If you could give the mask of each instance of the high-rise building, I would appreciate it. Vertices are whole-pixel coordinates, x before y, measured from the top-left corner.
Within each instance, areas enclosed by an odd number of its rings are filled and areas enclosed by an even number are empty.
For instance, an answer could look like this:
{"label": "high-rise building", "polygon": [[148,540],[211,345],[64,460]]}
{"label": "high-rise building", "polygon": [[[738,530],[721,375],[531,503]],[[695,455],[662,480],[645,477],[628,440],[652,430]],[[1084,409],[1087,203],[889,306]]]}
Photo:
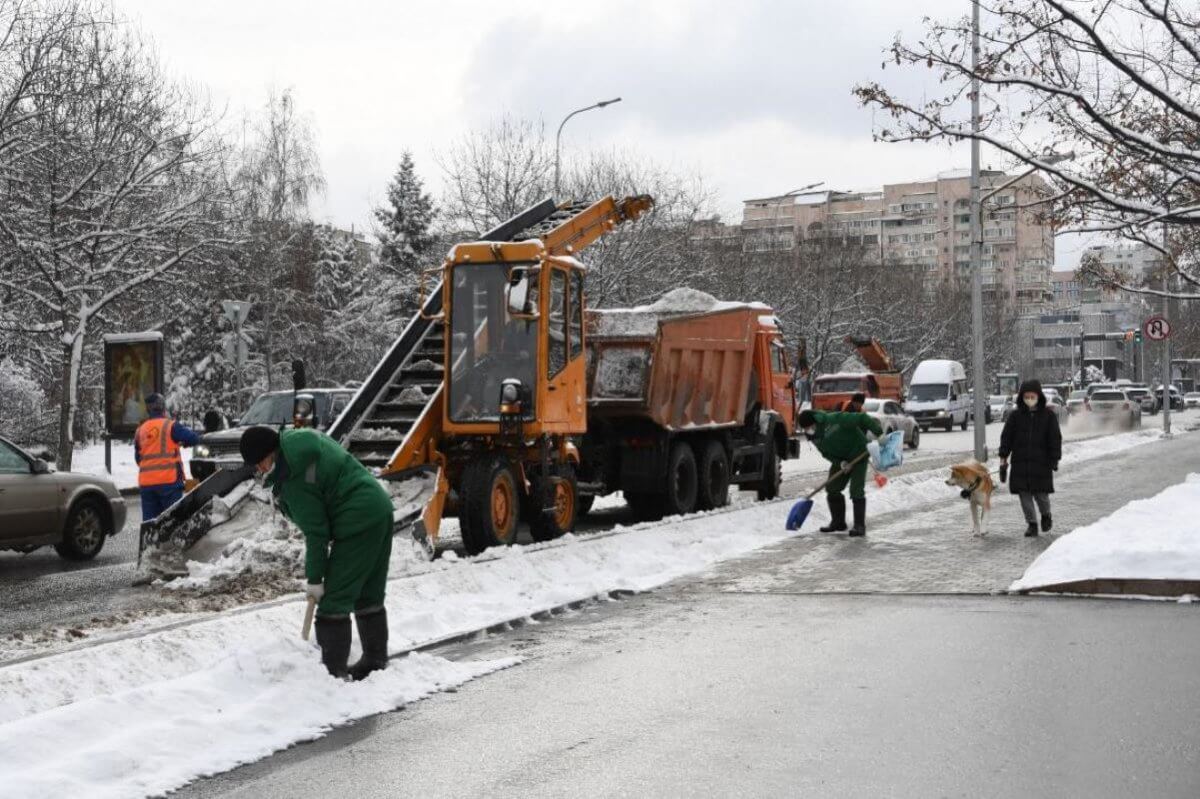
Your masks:
{"label": "high-rise building", "polygon": [[[967,170],[944,173],[931,180],[885,185],[881,190],[860,192],[823,191],[789,194],[743,201],[742,244],[746,252],[792,251],[808,238],[833,235],[863,246],[867,257],[881,263],[911,266],[923,272],[927,283],[967,283],[970,279],[970,182]],[[983,208],[982,273],[985,292],[994,298],[1007,300],[1017,310],[1036,311],[1054,300],[1051,276],[1054,254],[1054,235],[1033,204],[1049,195],[1047,184],[1036,176],[1026,176],[988,198]],[[1011,179],[1004,172],[988,170],[981,173],[981,191],[985,194]]]}

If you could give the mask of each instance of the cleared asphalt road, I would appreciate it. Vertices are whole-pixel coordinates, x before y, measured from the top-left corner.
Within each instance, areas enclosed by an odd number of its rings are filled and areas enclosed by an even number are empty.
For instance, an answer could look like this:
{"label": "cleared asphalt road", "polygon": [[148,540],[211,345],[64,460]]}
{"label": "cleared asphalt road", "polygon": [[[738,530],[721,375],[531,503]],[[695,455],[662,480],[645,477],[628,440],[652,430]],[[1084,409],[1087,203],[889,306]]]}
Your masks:
{"label": "cleared asphalt road", "polygon": [[[880,520],[866,541],[810,536],[793,538],[646,596],[605,605],[442,652],[459,660],[519,654],[525,663],[394,713],[377,716],[247,767],[194,784],[179,797],[352,796],[356,797],[725,796],[1200,797],[1200,604],[987,596],[1015,576],[1046,542],[1023,539],[1013,498],[1004,496],[991,537],[971,539],[964,504],[947,501],[955,514],[898,514]],[[1055,501],[1063,522],[1081,524],[1200,470],[1193,442],[1184,437],[1065,469]],[[827,595],[827,590],[936,591],[950,576],[953,590],[981,591],[963,596]]]}

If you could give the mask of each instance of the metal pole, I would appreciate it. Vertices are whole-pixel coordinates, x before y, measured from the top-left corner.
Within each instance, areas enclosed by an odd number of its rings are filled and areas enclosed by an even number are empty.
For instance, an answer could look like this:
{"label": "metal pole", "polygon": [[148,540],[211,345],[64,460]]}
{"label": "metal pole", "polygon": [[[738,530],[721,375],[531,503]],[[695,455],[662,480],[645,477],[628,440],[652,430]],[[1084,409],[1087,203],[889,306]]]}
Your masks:
{"label": "metal pole", "polygon": [[242,323],[239,317],[235,323],[235,339],[234,344],[236,387],[236,409],[239,419],[243,412],[243,374],[242,351]]}
{"label": "metal pole", "polygon": [[611,100],[602,101],[586,107],[575,110],[568,114],[562,121],[559,126],[556,134],[555,153],[554,176],[554,193],[556,200],[560,190],[560,152],[561,136],[563,128],[569,119],[578,114],[592,109],[603,108],[608,105],[620,102],[622,98],[618,97]]}
{"label": "metal pole", "polygon": [[980,51],[980,9],[978,0],[972,0],[972,75],[971,109],[972,119],[971,166],[970,186],[972,209],[971,217],[972,309],[974,407],[973,412],[974,452],[976,460],[983,462],[987,460],[985,413],[985,394],[983,336],[982,281],[981,249],[982,245],[982,228],[980,192],[980,145],[978,137],[980,130],[980,83],[977,77]]}
{"label": "metal pole", "polygon": [[[1163,398],[1162,402],[1163,418],[1163,430],[1164,436],[1171,436],[1171,415],[1170,388],[1171,381],[1170,368],[1170,337],[1163,339],[1162,369],[1163,373]],[[1168,319],[1169,305],[1169,300],[1165,293],[1169,291],[1170,282],[1169,277],[1170,258],[1169,253],[1169,226],[1164,222],[1163,227],[1163,282],[1162,315],[1164,319]]]}

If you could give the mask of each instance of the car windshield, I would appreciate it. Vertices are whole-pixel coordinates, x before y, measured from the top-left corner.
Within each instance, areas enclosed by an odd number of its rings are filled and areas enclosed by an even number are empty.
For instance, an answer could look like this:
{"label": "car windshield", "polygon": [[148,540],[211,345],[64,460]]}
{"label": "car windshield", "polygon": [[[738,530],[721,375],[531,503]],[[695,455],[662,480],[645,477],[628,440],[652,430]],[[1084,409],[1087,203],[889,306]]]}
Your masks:
{"label": "car windshield", "polygon": [[1121,391],[1098,391],[1093,394],[1092,399],[1102,401],[1120,401],[1126,399],[1126,397]]}
{"label": "car windshield", "polygon": [[882,403],[877,400],[865,400],[863,407],[864,411],[869,412],[878,412],[882,410]]}
{"label": "car windshield", "polygon": [[1144,396],[1148,396],[1150,390],[1146,389],[1133,389],[1131,390],[1127,390],[1127,395],[1131,398],[1140,398]]}
{"label": "car windshield", "polygon": [[[525,418],[533,418],[536,381],[538,321],[511,317],[508,311],[506,297],[507,269],[495,263],[459,264],[454,267],[451,295],[451,374],[449,386],[449,401],[452,421],[499,421],[501,384],[506,379],[518,379],[524,388],[523,409]],[[531,290],[531,306],[537,308],[536,285]]]}
{"label": "car windshield", "polygon": [[843,378],[832,377],[818,379],[815,384],[813,389],[814,393],[822,394],[829,393],[853,393],[863,390],[863,379],[856,377],[849,377]]}
{"label": "car windshield", "polygon": [[946,384],[921,384],[910,386],[908,398],[914,401],[934,401],[947,399],[949,395],[949,386]]}
{"label": "car windshield", "polygon": [[1007,401],[1007,397],[1004,395],[991,395],[989,398],[990,403],[995,404],[999,404],[1003,403]]}
{"label": "car windshield", "polygon": [[[241,419],[240,425],[281,425],[293,423],[293,394],[288,392],[260,395]],[[321,407],[320,401],[323,397],[317,396],[318,411]]]}

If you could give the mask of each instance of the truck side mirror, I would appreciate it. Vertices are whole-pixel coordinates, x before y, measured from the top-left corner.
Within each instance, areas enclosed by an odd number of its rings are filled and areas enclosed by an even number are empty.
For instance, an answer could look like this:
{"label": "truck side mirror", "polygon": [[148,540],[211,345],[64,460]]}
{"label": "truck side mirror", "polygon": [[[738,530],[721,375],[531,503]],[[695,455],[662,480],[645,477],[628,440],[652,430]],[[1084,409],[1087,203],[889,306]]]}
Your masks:
{"label": "truck side mirror", "polygon": [[533,297],[534,293],[531,289],[540,271],[537,267],[519,267],[511,267],[508,277],[508,284],[506,288],[506,302],[509,315],[515,318],[531,320],[539,318],[537,309],[533,307]]}

